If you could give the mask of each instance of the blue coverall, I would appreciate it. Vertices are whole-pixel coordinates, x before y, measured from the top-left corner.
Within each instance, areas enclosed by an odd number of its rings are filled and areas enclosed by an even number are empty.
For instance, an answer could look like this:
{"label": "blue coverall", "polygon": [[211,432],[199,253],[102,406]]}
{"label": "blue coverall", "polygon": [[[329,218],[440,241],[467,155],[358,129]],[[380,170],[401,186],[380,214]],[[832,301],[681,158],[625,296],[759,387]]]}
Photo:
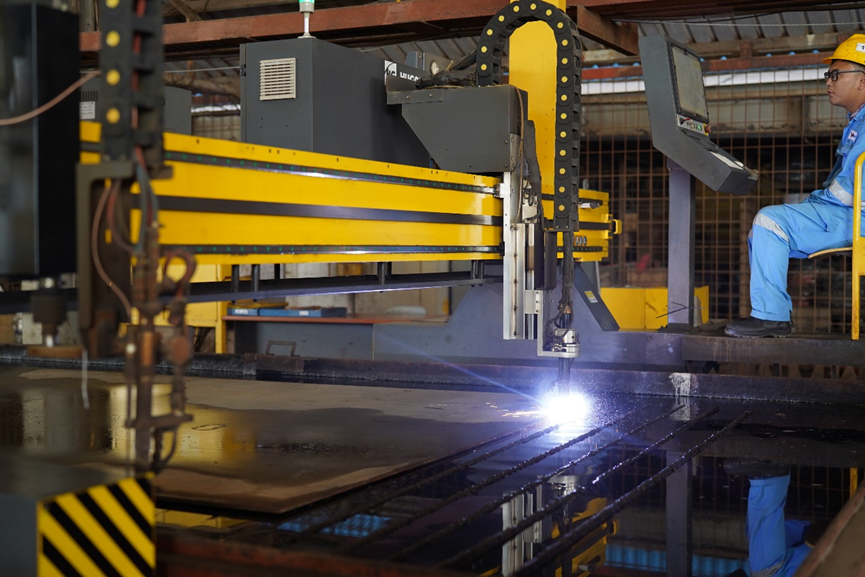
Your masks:
{"label": "blue coverall", "polygon": [[793,576],[813,548],[804,542],[804,533],[810,523],[797,520],[784,520],[784,510],[790,478],[788,474],[783,476],[761,479],[750,479],[747,514],[747,527],[749,542],[749,554],[750,576],[755,577],[782,577]]}
{"label": "blue coverall", "polygon": [[854,115],[848,115],[849,121],[836,152],[837,161],[829,177],[823,184],[825,188],[814,191],[803,203],[769,206],[761,209],[754,219],[748,242],[751,272],[750,290],[752,311],[751,316],[768,321],[789,321],[792,308],[791,299],[787,292],[787,278],[789,258],[806,258],[810,254],[821,250],[851,246],[855,162],[860,154],[865,152],[865,107],[861,107]]}

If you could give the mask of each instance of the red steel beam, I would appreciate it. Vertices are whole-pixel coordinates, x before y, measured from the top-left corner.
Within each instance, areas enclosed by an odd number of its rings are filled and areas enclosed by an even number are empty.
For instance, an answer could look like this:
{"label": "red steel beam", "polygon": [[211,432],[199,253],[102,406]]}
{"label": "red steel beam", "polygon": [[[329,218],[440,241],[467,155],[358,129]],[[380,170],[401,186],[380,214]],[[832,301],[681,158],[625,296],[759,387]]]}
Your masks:
{"label": "red steel beam", "polygon": [[333,577],[470,577],[471,573],[365,559],[298,551],[286,551],[268,547],[195,537],[160,530],[157,534],[157,574],[167,577],[216,577],[283,574],[288,575],[302,574],[306,576]]}
{"label": "red steel beam", "polygon": [[627,55],[639,55],[637,26],[616,24],[610,20],[583,6],[579,5],[573,8],[568,7],[567,11],[576,21],[581,34],[604,45],[619,51]]}
{"label": "red steel beam", "polygon": [[[758,14],[762,12],[778,11],[807,10],[813,6],[813,0],[751,0],[747,2],[742,0],[567,0],[568,9],[581,5],[591,9],[608,18],[639,19],[683,18],[723,14]],[[837,0],[830,0],[830,3],[837,3]]]}
{"label": "red steel beam", "polygon": [[[365,33],[375,35],[388,31],[409,32],[418,27],[439,29],[442,34],[455,34],[461,31],[477,33],[495,13],[508,4],[508,0],[408,0],[400,2],[390,2],[320,10],[311,17],[311,33],[336,42],[341,37],[356,37]],[[192,46],[217,43],[235,45],[252,40],[263,40],[297,36],[303,32],[303,18],[299,12],[168,24],[164,26],[164,43],[168,53],[173,45],[187,49]],[[635,29],[618,25],[583,7],[575,7],[568,11],[577,16],[579,29],[589,37],[627,54],[637,54],[637,35]],[[80,48],[83,53],[94,54],[100,50],[99,31],[80,34]]]}
{"label": "red steel beam", "polygon": [[[708,60],[703,62],[703,72],[725,72],[764,69],[787,69],[818,65],[822,64],[822,60],[833,53],[826,52],[762,57],[747,57],[722,60]],[[583,80],[605,80],[641,77],[643,73],[641,66],[618,66],[616,67],[592,68],[583,69],[582,74]]]}

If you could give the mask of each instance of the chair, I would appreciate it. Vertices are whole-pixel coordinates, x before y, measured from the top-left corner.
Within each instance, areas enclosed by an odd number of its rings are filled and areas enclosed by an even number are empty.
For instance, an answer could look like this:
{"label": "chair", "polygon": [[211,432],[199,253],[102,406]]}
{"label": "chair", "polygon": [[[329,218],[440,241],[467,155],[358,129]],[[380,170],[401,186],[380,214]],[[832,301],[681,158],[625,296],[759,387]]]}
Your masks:
{"label": "chair", "polygon": [[[822,250],[811,254],[807,257],[811,259],[838,254],[852,257],[852,305],[851,334],[853,340],[859,340],[860,328],[860,280],[865,271],[865,239],[861,235],[861,216],[853,219],[853,233],[852,246],[843,248]],[[865,164],[865,152],[858,157],[855,167],[854,192],[853,207],[857,207],[861,211],[863,177],[862,172],[863,164]]]}

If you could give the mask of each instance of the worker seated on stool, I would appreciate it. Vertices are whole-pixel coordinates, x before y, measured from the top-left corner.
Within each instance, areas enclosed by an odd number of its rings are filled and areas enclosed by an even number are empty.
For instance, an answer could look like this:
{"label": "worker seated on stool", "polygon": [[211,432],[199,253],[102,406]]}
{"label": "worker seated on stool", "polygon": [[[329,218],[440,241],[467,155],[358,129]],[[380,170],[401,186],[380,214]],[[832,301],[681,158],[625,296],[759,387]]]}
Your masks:
{"label": "worker seated on stool", "polygon": [[[761,209],[754,219],[748,242],[751,273],[750,292],[752,310],[751,317],[734,321],[726,325],[725,334],[736,337],[785,337],[793,333],[791,318],[792,301],[787,292],[787,275],[790,258],[806,258],[811,252],[852,246],[854,175],[854,167],[859,155],[865,151],[865,34],[855,34],[838,46],[833,55],[823,61],[831,67],[825,74],[829,103],[846,109],[849,121],[836,152],[836,162],[822,189],[816,190],[802,203],[771,206]],[[855,211],[861,218],[861,206]]]}
{"label": "worker seated on stool", "polygon": [[813,523],[800,520],[785,520],[784,510],[790,479],[790,466],[753,460],[725,462],[725,471],[732,476],[747,476],[750,483],[747,511],[747,532],[749,543],[749,572],[740,570],[730,576],[747,575],[754,577],[772,577],[793,576],[813,548],[816,542],[828,526],[828,522],[823,520]]}

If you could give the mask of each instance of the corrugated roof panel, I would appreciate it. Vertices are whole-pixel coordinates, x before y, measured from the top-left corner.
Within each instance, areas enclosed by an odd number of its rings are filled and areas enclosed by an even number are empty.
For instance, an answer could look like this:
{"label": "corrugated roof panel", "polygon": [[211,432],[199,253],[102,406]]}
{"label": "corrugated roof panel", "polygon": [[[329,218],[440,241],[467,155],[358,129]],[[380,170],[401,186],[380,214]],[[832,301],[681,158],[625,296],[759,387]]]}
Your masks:
{"label": "corrugated roof panel", "polygon": [[691,32],[691,27],[685,24],[677,22],[670,22],[663,25],[664,30],[667,35],[683,43],[690,43],[694,41]]}
{"label": "corrugated roof panel", "polygon": [[441,56],[445,56],[442,49],[443,47],[434,41],[424,41],[415,43],[414,42],[415,50],[426,53],[433,53]]}
{"label": "corrugated roof panel", "polygon": [[784,27],[781,31],[785,36],[798,36],[808,34],[830,32],[828,31],[815,32],[804,13],[800,12],[794,12],[792,13],[783,13],[779,15]]}
{"label": "corrugated roof panel", "polygon": [[747,18],[739,19],[735,21],[735,28],[740,39],[744,40],[760,38],[761,37],[759,25],[756,18],[751,17]]}
{"label": "corrugated roof panel", "polygon": [[689,26],[690,34],[696,43],[705,43],[712,42],[716,40],[713,30],[713,27],[705,26]]}
{"label": "corrugated roof panel", "polygon": [[719,41],[732,41],[740,39],[737,28],[733,26],[721,26],[717,27],[712,27],[713,32]]}
{"label": "corrugated roof panel", "polygon": [[811,25],[811,30],[814,34],[831,33],[836,31],[833,18],[830,13],[823,11],[816,11],[814,12],[803,13],[804,17]]}
{"label": "corrugated roof panel", "polygon": [[430,49],[425,51],[433,53],[437,52],[444,57],[450,60],[456,61],[462,58],[465,49],[459,41],[463,39],[448,39],[446,40],[434,41],[430,43],[432,45]]}
{"label": "corrugated roof panel", "polygon": [[661,33],[665,30],[658,24],[653,22],[648,22],[646,23],[641,23],[638,25],[639,31],[639,36],[645,36],[657,34]]}
{"label": "corrugated roof panel", "polygon": [[785,35],[785,26],[778,14],[771,14],[767,15],[761,16],[756,19],[759,24],[759,30],[763,38],[776,38]]}
{"label": "corrugated roof panel", "polygon": [[853,32],[858,31],[860,27],[858,15],[855,11],[849,10],[833,11],[833,19],[835,23],[836,30],[839,32]]}
{"label": "corrugated roof panel", "polygon": [[373,48],[359,49],[362,51],[374,55],[378,57],[387,60],[394,61],[398,58],[395,55],[394,45],[377,48]]}

